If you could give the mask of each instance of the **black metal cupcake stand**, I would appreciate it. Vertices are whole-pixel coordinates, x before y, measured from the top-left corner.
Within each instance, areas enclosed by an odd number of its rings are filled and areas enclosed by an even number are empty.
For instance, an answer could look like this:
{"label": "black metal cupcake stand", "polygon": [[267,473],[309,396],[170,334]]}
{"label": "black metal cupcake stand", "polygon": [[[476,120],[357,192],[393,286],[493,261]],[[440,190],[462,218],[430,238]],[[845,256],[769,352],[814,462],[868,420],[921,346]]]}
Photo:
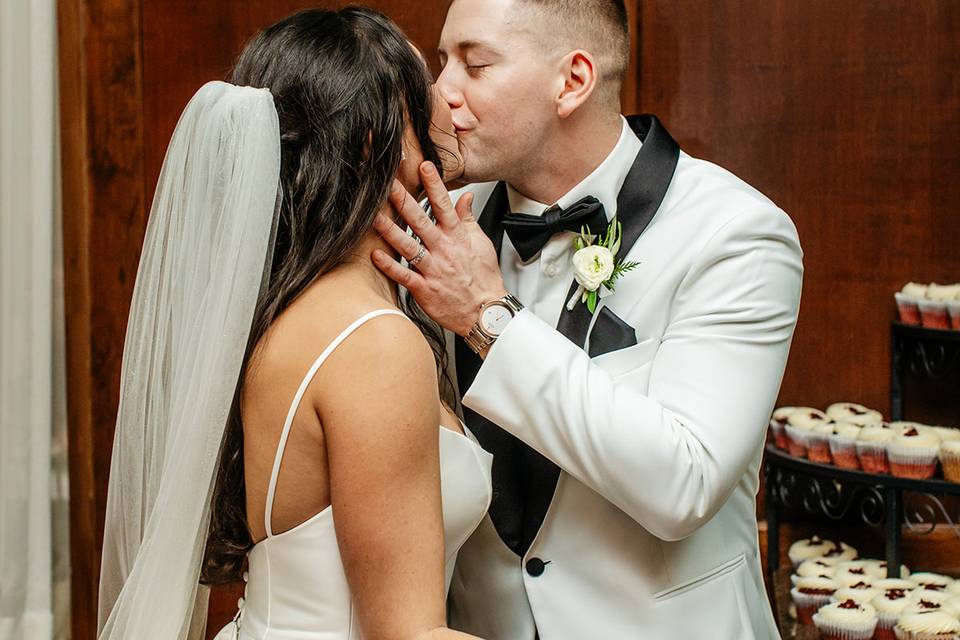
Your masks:
{"label": "black metal cupcake stand", "polygon": [[[931,533],[939,524],[946,524],[960,538],[960,513],[953,513],[941,498],[945,496],[960,496],[960,484],[940,479],[916,480],[841,468],[794,457],[770,443],[766,445],[765,468],[765,491],[767,528],[767,566],[771,581],[779,568],[779,531],[783,512],[788,509],[816,517],[839,521],[854,519],[873,527],[882,527],[885,533],[885,554],[888,576],[897,577],[901,561],[901,537],[902,527],[919,534]],[[902,420],[904,413],[904,376],[909,374],[934,379],[944,378],[960,370],[960,331],[930,329],[894,323],[891,329],[891,406],[893,420]],[[960,387],[951,401],[960,405]],[[904,498],[907,493],[910,499],[906,508]]]}

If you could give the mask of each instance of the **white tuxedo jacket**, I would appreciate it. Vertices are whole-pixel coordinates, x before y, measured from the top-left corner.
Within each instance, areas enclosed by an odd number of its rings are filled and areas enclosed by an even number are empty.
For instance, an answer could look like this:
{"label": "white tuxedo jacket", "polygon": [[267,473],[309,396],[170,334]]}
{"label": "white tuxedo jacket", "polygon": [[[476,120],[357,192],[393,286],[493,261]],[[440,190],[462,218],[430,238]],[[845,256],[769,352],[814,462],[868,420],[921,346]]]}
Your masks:
{"label": "white tuxedo jacket", "polygon": [[[639,638],[646,640],[766,640],[779,637],[766,596],[761,572],[755,506],[765,426],[778,394],[797,317],[802,279],[802,254],[795,228],[788,216],[763,195],[723,169],[680,152],[673,178],[653,219],[625,257],[642,265],[617,281],[616,292],[602,303],[636,332],[636,344],[592,358],[585,351],[527,309],[513,319],[486,358],[463,397],[463,405],[499,426],[556,464],[562,470],[541,527],[522,558],[506,546],[488,516],[460,552],[448,606],[451,626],[490,640],[568,640]],[[472,186],[476,211],[482,210],[495,185]]]}

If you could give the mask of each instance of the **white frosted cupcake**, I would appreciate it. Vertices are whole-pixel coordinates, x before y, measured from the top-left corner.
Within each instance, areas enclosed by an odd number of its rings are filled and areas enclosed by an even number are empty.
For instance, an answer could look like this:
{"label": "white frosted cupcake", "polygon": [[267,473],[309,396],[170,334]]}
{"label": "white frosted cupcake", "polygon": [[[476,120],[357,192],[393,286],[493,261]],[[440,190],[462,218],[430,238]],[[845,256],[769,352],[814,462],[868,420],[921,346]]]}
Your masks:
{"label": "white frosted cupcake", "polygon": [[833,577],[840,588],[849,587],[862,585],[872,586],[873,579],[869,574],[866,566],[860,563],[864,561],[857,561],[856,563],[848,562],[839,565]]}
{"label": "white frosted cupcake", "polygon": [[951,482],[960,483],[960,441],[952,440],[940,443],[938,455],[942,465],[944,478]]}
{"label": "white frosted cupcake", "polygon": [[877,424],[883,421],[883,417],[880,412],[855,403],[843,402],[839,402],[830,405],[825,412],[827,417],[837,422],[848,422],[861,426],[865,426],[871,424]]}
{"label": "white frosted cupcake", "polygon": [[953,595],[937,588],[933,588],[932,584],[927,587],[919,587],[910,592],[909,595],[911,601],[911,605],[924,605],[919,608],[937,608],[943,605],[947,601],[954,597]]}
{"label": "white frosted cupcake", "polygon": [[947,301],[955,299],[956,295],[950,287],[932,284],[928,287],[926,298],[917,301],[922,326],[937,329],[950,329],[949,312],[947,308]]}
{"label": "white frosted cupcake", "polygon": [[790,454],[796,457],[807,457],[807,443],[810,433],[814,427],[828,420],[825,413],[816,409],[808,407],[802,407],[796,409],[788,415],[786,427],[788,446]]}
{"label": "white frosted cupcake", "polygon": [[960,429],[952,427],[940,426],[934,426],[930,427],[940,440],[941,442],[956,441],[960,441]]}
{"label": "white frosted cupcake", "polygon": [[915,612],[904,611],[901,615],[895,628],[897,640],[955,640],[960,632],[960,621],[948,613],[937,610]]}
{"label": "white frosted cupcake", "polygon": [[834,542],[822,538],[814,534],[811,538],[798,540],[791,545],[788,551],[789,558],[794,567],[797,569],[802,561],[817,558],[821,558],[824,554],[835,546]]}
{"label": "white frosted cupcake", "polygon": [[835,465],[841,468],[852,469],[856,470],[860,468],[855,445],[862,428],[858,425],[848,422],[842,421],[836,423],[833,428],[833,432],[828,441],[831,457]]}
{"label": "white frosted cupcake", "polygon": [[833,543],[831,547],[824,551],[823,555],[819,559],[823,562],[837,566],[839,570],[845,567],[858,558],[858,553],[857,549],[843,542]]}
{"label": "white frosted cupcake", "polygon": [[785,451],[789,449],[785,427],[787,423],[787,419],[792,412],[796,410],[796,407],[790,406],[778,407],[773,413],[770,422],[770,427],[774,437],[774,442],[776,447]]}
{"label": "white frosted cupcake", "polygon": [[912,574],[909,578],[910,582],[914,583],[917,587],[931,590],[944,591],[956,581],[949,576],[937,573],[929,572],[918,572]]}
{"label": "white frosted cupcake", "polygon": [[[884,578],[873,581],[873,587],[881,590],[882,591],[893,590],[909,592],[914,590],[916,586],[914,583],[907,579],[901,578]],[[903,567],[904,571],[907,567]]]}
{"label": "white frosted cupcake", "polygon": [[889,469],[887,449],[888,443],[900,432],[886,424],[881,424],[862,428],[855,444],[859,462],[863,470],[872,473],[889,473]]}
{"label": "white frosted cupcake", "polygon": [[807,444],[807,458],[813,462],[825,464],[830,464],[832,461],[829,442],[834,433],[836,423],[831,421],[821,423],[817,425],[812,429],[808,431]]}
{"label": "white frosted cupcake", "polygon": [[851,587],[839,588],[831,597],[831,602],[843,602],[847,600],[853,600],[858,603],[862,604],[871,602],[875,596],[882,594],[883,590],[875,588],[867,583],[859,583]]}
{"label": "white frosted cupcake", "polygon": [[859,603],[852,599],[849,599],[824,606],[812,617],[819,631],[822,640],[868,640],[872,638],[878,619],[877,611],[869,603]]}
{"label": "white frosted cupcake", "polygon": [[940,285],[934,283],[929,285],[926,291],[926,298],[930,300],[941,301],[945,301],[957,299],[960,294],[960,284]]}
{"label": "white frosted cupcake", "polygon": [[[899,579],[895,578],[888,578],[888,566],[885,560],[869,560],[868,569],[868,574],[875,578],[875,585],[879,582],[884,582],[888,579],[894,581],[904,580],[910,576],[910,571],[905,565],[901,565]],[[880,588],[902,588],[891,585]],[[913,588],[912,586],[905,588]]]}
{"label": "white frosted cupcake", "polygon": [[898,309],[900,321],[905,324],[912,325],[921,325],[921,319],[919,309],[919,301],[926,298],[927,285],[911,282],[904,286],[901,292],[895,293],[895,298]]}
{"label": "white frosted cupcake", "polygon": [[910,428],[890,440],[887,448],[891,474],[898,477],[920,479],[932,478],[935,474],[940,444],[939,438],[931,431],[924,432],[914,428]]}
{"label": "white frosted cupcake", "polygon": [[796,606],[798,621],[802,624],[813,625],[813,616],[819,608],[829,603],[831,596],[837,591],[837,585],[832,579],[821,576],[812,576],[799,579],[797,584],[791,591],[791,595]]}
{"label": "white frosted cupcake", "polygon": [[870,602],[878,613],[878,622],[875,632],[875,640],[894,640],[895,636],[894,629],[901,612],[911,604],[908,590],[898,589],[889,589],[884,591]]}
{"label": "white frosted cupcake", "polygon": [[815,576],[832,577],[836,570],[836,566],[823,561],[818,558],[803,561],[797,568],[795,573],[791,575],[792,586],[795,586],[800,578]]}

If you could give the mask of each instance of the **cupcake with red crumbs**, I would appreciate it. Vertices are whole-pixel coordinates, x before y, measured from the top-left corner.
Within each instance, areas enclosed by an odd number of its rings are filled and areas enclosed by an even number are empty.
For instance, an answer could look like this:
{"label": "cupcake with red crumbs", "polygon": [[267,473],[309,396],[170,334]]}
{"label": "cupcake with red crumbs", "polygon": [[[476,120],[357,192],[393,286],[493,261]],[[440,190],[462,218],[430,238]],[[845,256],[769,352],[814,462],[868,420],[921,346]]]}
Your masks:
{"label": "cupcake with red crumbs", "polygon": [[801,563],[806,560],[821,558],[825,553],[836,546],[834,542],[829,540],[824,539],[817,535],[814,535],[809,538],[795,541],[790,547],[788,551],[789,558],[794,567],[798,568]]}
{"label": "cupcake with red crumbs", "polygon": [[856,442],[862,428],[850,422],[837,422],[833,428],[833,433],[829,437],[828,443],[833,464],[841,468],[856,470],[861,467],[856,452]]}
{"label": "cupcake with red crumbs", "polygon": [[871,604],[878,613],[878,622],[874,636],[875,640],[895,640],[894,628],[900,615],[911,603],[908,589],[886,589],[872,600]]}
{"label": "cupcake with red crumbs", "polygon": [[807,443],[810,433],[814,427],[827,421],[826,413],[813,408],[804,407],[796,409],[790,413],[787,419],[786,428],[789,453],[796,457],[807,457]]}
{"label": "cupcake with red crumbs", "polygon": [[960,285],[939,285],[934,283],[928,286],[925,299],[919,300],[918,304],[921,320],[921,324],[925,327],[939,329],[951,329],[951,322],[947,303],[956,299],[960,291]]}
{"label": "cupcake with red crumbs", "polygon": [[936,435],[930,430],[922,431],[913,427],[892,438],[887,447],[890,470],[891,474],[898,477],[918,479],[925,479],[932,478],[936,471],[940,442]]}
{"label": "cupcake with red crumbs", "polygon": [[814,427],[808,434],[807,445],[807,458],[813,462],[825,464],[830,464],[832,461],[829,442],[834,433],[836,423],[832,422],[824,422]]}
{"label": "cupcake with red crumbs", "polygon": [[862,427],[871,424],[876,424],[883,421],[883,417],[880,412],[855,403],[845,402],[840,402],[829,405],[825,412],[828,418],[836,422],[849,422]]}
{"label": "cupcake with red crumbs", "polygon": [[865,471],[872,473],[889,473],[889,467],[887,449],[888,444],[899,432],[883,422],[882,424],[862,428],[855,445],[860,466]]}
{"label": "cupcake with red crumbs", "polygon": [[773,413],[770,422],[770,426],[774,439],[774,443],[777,448],[786,451],[789,449],[787,438],[786,429],[787,420],[790,414],[794,412],[797,408],[792,406],[785,406],[776,409]]}
{"label": "cupcake with red crumbs", "polygon": [[851,599],[859,603],[870,603],[874,597],[882,593],[882,590],[876,588],[870,584],[865,582],[861,582],[849,587],[839,588],[831,597],[831,602],[842,602]]}
{"label": "cupcake with red crumbs", "polygon": [[919,587],[910,592],[911,606],[915,606],[919,609],[929,608],[930,609],[941,608],[945,602],[954,597],[953,595],[939,590],[935,590]]}
{"label": "cupcake with red crumbs", "polygon": [[843,542],[833,543],[831,547],[827,549],[819,559],[823,562],[837,566],[839,571],[847,566],[852,562],[861,562],[856,560],[858,557],[858,553],[857,549]]}
{"label": "cupcake with red crumbs", "polygon": [[955,617],[944,611],[936,610],[928,610],[915,612],[904,611],[901,615],[895,628],[895,635],[898,640],[956,640],[960,631],[960,622]]}
{"label": "cupcake with red crumbs", "polygon": [[874,632],[878,619],[877,611],[869,603],[861,603],[851,599],[847,599],[824,606],[813,616],[813,620],[819,631],[822,640],[868,640],[873,637]]}
{"label": "cupcake with red crumbs", "polygon": [[832,577],[836,570],[836,566],[818,558],[817,558],[802,561],[797,568],[795,573],[791,575],[792,586],[796,586],[797,582],[800,578],[815,576]]}
{"label": "cupcake with red crumbs", "polygon": [[911,582],[918,588],[937,591],[946,591],[956,582],[952,577],[937,573],[931,572],[919,572],[911,575],[908,579]]}
{"label": "cupcake with red crumbs", "polygon": [[[878,560],[868,560],[868,574],[875,579],[875,584],[890,582],[897,583],[905,581],[910,575],[910,571],[907,566],[901,565],[899,578],[889,577],[888,565],[886,561]],[[880,588],[902,588],[896,586],[883,584]],[[914,586],[909,586],[904,588],[910,589]]]}
{"label": "cupcake with red crumbs", "polygon": [[833,576],[839,587],[849,587],[859,583],[865,583],[870,586],[874,580],[869,573],[869,560],[856,560],[843,562],[837,566],[837,570]]}
{"label": "cupcake with red crumbs", "polygon": [[[873,586],[881,591],[894,590],[909,592],[913,591],[917,586],[909,580],[901,578],[884,578],[873,581]],[[902,568],[906,571],[906,566]]]}
{"label": "cupcake with red crumbs", "polygon": [[895,298],[898,309],[899,317],[901,323],[911,325],[921,325],[921,319],[919,305],[919,301],[926,299],[927,285],[910,282],[899,292],[895,294]]}
{"label": "cupcake with red crumbs", "polygon": [[813,625],[813,616],[821,607],[830,603],[831,597],[837,590],[837,585],[833,579],[820,576],[813,576],[800,579],[791,591],[791,595],[796,606],[798,621],[802,624]]}

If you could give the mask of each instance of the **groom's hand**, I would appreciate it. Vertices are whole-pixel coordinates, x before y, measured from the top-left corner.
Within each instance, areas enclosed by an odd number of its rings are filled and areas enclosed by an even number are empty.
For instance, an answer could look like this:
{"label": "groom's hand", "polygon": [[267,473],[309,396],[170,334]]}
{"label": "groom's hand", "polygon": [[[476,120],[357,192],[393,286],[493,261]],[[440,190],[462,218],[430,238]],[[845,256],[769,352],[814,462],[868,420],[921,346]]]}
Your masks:
{"label": "groom's hand", "polygon": [[411,293],[426,313],[446,329],[465,337],[478,319],[480,307],[485,303],[507,295],[494,247],[474,218],[471,209],[473,194],[466,194],[454,205],[433,163],[425,162],[420,167],[421,179],[437,222],[433,222],[417,202],[398,181],[394,181],[389,197],[390,203],[422,242],[424,254],[417,260],[421,247],[416,240],[382,214],[377,216],[374,227],[386,241],[402,256],[416,265],[411,268],[403,265],[382,250],[375,250],[372,257],[374,264],[388,276]]}

